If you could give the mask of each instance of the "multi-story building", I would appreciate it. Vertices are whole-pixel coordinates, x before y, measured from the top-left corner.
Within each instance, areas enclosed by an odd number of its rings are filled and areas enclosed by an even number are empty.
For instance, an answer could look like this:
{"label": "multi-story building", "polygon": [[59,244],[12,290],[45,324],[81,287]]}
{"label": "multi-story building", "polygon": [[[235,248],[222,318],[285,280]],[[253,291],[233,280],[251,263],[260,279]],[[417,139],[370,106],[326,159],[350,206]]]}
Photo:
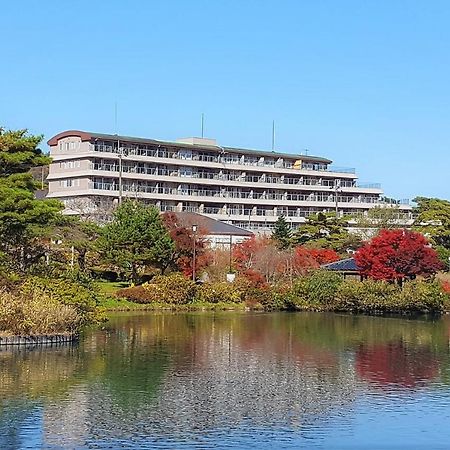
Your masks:
{"label": "multi-story building", "polygon": [[[200,213],[245,228],[254,230],[270,228],[282,214],[296,227],[312,214],[337,211],[338,215],[354,216],[364,214],[372,207],[394,204],[385,199],[380,185],[359,183],[354,169],[333,167],[329,159],[309,155],[272,152],[220,146],[213,139],[188,138],[170,142],[80,131],[65,131],[48,140],[52,161],[48,177],[49,187],[48,197],[61,199],[65,203],[67,213],[100,214],[122,199],[132,197],[156,206],[162,211],[187,211]],[[400,212],[408,214],[412,208],[405,202],[394,202]]]}

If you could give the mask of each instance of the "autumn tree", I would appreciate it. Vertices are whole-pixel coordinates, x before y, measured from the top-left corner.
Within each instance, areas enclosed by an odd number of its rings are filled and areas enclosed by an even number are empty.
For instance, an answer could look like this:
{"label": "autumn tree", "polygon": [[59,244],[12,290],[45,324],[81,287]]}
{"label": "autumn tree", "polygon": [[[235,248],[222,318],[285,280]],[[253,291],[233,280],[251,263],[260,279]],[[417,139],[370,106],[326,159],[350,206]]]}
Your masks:
{"label": "autumn tree", "polygon": [[355,260],[363,276],[367,276],[374,279],[383,280],[397,280],[400,282],[405,278],[413,279],[419,275],[428,276],[437,272],[442,266],[434,249],[431,248],[429,243],[423,235],[419,233],[407,230],[396,229],[394,230],[383,230],[374,238],[359,249],[355,255]]}
{"label": "autumn tree", "polygon": [[194,236],[193,228],[187,224],[178,216],[171,212],[167,212],[162,215],[164,225],[165,225],[174,244],[173,252],[167,266],[173,269],[181,270],[186,277],[191,277],[193,272],[194,257],[193,253],[194,249],[194,239],[195,241],[196,256],[195,259],[196,273],[200,273],[203,269],[209,265],[211,261],[211,255],[207,247],[207,242],[204,236],[203,231],[200,226]]}
{"label": "autumn tree", "polygon": [[241,274],[256,284],[263,282],[271,284],[281,281],[292,280],[293,277],[303,275],[312,269],[316,269],[326,262],[331,262],[339,259],[338,254],[332,250],[328,249],[314,249],[301,246],[294,248],[283,250],[277,247],[272,239],[267,237],[253,237],[235,246],[233,253],[234,260]]}

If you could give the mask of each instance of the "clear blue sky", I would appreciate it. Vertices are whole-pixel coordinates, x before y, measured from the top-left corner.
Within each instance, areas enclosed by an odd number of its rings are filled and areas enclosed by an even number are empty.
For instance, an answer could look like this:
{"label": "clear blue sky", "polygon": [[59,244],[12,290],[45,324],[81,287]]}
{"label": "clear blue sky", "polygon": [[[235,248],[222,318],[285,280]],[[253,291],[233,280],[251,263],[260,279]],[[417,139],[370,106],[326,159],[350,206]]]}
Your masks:
{"label": "clear blue sky", "polygon": [[27,128],[48,138],[64,129],[79,129],[102,132],[114,132],[114,103],[118,103],[119,133],[170,140],[200,134],[200,113],[205,112],[205,136],[216,138],[223,145],[270,149],[272,120],[276,120],[276,150],[296,153],[308,149],[311,154],[329,157],[336,165],[356,167],[362,181],[381,182],[386,194],[401,198],[412,198],[417,195],[450,198],[449,174],[450,163],[450,1],[387,0],[383,1],[255,0],[113,1],[12,0],[2,2],[0,28],[0,124],[10,128]]}

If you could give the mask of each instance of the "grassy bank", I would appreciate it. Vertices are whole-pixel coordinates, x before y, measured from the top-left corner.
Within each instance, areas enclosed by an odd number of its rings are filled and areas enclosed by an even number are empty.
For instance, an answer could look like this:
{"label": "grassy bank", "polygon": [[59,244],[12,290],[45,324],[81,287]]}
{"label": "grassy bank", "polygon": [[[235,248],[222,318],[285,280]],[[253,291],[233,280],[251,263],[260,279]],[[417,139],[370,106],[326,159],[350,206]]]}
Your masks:
{"label": "grassy bank", "polygon": [[317,271],[296,279],[290,285],[264,286],[256,287],[242,279],[233,284],[225,283],[208,283],[198,286],[178,273],[163,277],[156,277],[151,283],[120,289],[112,296],[105,297],[101,304],[106,310],[245,310],[327,311],[378,314],[443,313],[450,310],[450,299],[439,280],[421,280],[407,281],[401,286],[395,283],[371,280],[360,281],[352,280],[343,280],[339,275],[324,271]]}
{"label": "grassy bank", "polygon": [[170,311],[206,311],[223,310],[243,311],[249,308],[245,304],[241,303],[220,302],[216,303],[194,301],[188,304],[178,304],[178,305],[162,302],[154,302],[145,304],[133,302],[123,298],[114,298],[110,297],[101,299],[98,306],[107,312],[120,311],[161,311],[165,310]]}

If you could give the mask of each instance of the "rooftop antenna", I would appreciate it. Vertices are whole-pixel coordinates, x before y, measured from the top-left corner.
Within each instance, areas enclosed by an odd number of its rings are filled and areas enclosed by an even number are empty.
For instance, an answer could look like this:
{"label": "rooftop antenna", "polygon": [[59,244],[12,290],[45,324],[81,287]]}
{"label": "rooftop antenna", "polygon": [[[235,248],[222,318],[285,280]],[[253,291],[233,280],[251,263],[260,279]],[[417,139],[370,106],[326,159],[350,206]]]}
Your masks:
{"label": "rooftop antenna", "polygon": [[117,104],[117,100],[114,105],[114,110],[115,130],[115,134],[118,135],[118,119]]}
{"label": "rooftop antenna", "polygon": [[275,147],[275,122],[273,119],[272,124],[272,151],[274,151]]}
{"label": "rooftop antenna", "polygon": [[204,135],[204,113],[202,113],[201,116],[201,136],[203,139]]}

